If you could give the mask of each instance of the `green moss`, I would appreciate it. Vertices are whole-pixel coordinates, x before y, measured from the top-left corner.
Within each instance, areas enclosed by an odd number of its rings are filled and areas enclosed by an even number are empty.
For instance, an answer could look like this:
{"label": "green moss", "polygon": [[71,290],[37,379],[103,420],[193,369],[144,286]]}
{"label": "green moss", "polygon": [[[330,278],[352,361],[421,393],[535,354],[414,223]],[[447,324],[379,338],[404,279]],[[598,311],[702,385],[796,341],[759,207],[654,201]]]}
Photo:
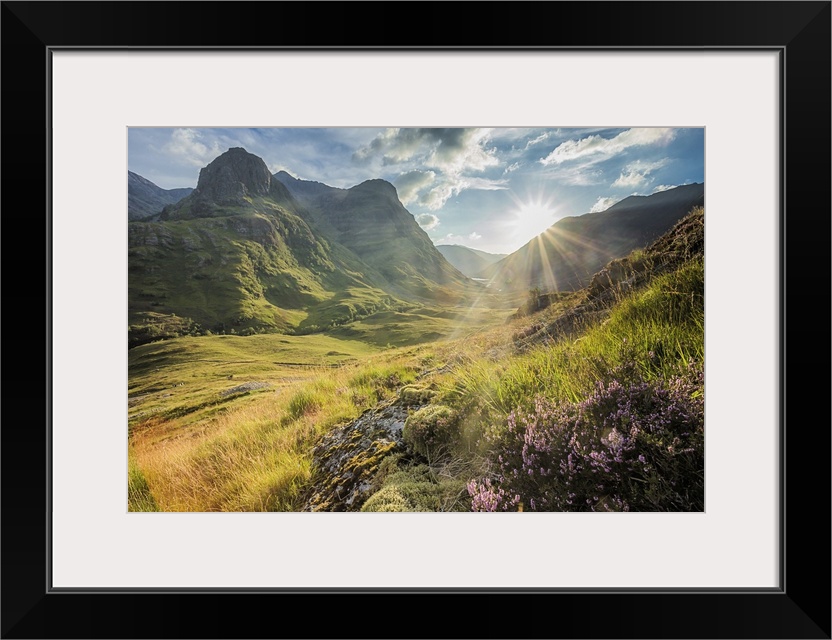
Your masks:
{"label": "green moss", "polygon": [[361,510],[365,512],[425,512],[448,511],[469,511],[470,505],[461,498],[466,493],[464,481],[458,480],[446,480],[438,481],[427,465],[418,465],[414,467],[399,469],[387,477],[382,488],[367,500]]}
{"label": "green moss", "polygon": [[431,459],[436,459],[449,453],[458,439],[459,414],[449,407],[442,405],[430,405],[417,411],[409,416],[405,423],[402,434],[404,441],[415,451]]}
{"label": "green moss", "polygon": [[399,392],[399,397],[403,404],[407,406],[421,405],[430,401],[437,393],[429,388],[424,386],[414,385],[405,385]]}

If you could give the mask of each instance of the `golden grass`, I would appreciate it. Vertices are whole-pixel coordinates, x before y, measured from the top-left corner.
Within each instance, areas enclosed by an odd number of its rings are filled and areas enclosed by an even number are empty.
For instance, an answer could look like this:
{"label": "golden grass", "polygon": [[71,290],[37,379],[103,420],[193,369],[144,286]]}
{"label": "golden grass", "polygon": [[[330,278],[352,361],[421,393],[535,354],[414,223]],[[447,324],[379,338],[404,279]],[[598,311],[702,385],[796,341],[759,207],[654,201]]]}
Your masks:
{"label": "golden grass", "polygon": [[[461,412],[460,441],[469,467],[481,453],[477,444],[484,432],[501,424],[507,414],[540,394],[554,400],[578,400],[602,374],[632,357],[647,377],[665,377],[687,360],[703,358],[702,265],[695,262],[673,274],[659,277],[646,289],[620,301],[606,322],[590,327],[581,337],[540,343],[518,352],[515,337],[532,323],[543,324],[580,300],[578,293],[529,318],[462,328],[455,339],[384,350],[355,341],[323,337],[188,338],[139,348],[131,376],[130,462],[132,483],[141,490],[130,491],[130,510],[143,510],[154,506],[163,511],[295,511],[301,508],[311,477],[312,447],[319,437],[386,399],[390,399],[421,372],[430,371],[430,381],[438,393],[437,400]],[[267,381],[270,386],[233,396],[221,396],[222,391],[246,381]],[[447,479],[455,487],[459,477]]]}
{"label": "golden grass", "polygon": [[237,400],[224,409],[190,423],[186,417],[170,420],[151,418],[134,426],[130,440],[131,458],[143,476],[160,511],[290,511],[299,509],[303,490],[310,477],[311,451],[314,441],[333,427],[353,419],[378,402],[393,397],[398,387],[414,379],[417,368],[416,349],[372,356],[360,364],[349,364],[338,368],[320,367],[305,380],[297,380],[276,389],[271,388]]}

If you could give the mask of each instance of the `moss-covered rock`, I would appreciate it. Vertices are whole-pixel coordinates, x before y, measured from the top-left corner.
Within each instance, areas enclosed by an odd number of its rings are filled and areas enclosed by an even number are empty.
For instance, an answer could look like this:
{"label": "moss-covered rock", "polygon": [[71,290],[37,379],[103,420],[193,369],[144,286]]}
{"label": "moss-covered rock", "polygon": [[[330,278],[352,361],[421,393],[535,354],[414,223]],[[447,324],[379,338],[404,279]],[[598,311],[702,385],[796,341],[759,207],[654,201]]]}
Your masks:
{"label": "moss-covered rock", "polygon": [[405,443],[418,453],[430,459],[436,459],[448,453],[452,448],[458,439],[459,431],[459,414],[449,407],[442,405],[429,405],[411,414],[405,422],[402,434]]}
{"label": "moss-covered rock", "polygon": [[406,385],[400,389],[399,396],[401,403],[407,406],[423,405],[427,403],[436,395],[435,391],[428,387],[417,385]]}
{"label": "moss-covered rock", "polygon": [[403,468],[392,474],[386,479],[384,486],[367,500],[361,510],[365,512],[426,512],[449,511],[468,511],[470,501],[466,501],[467,493],[464,481],[437,479],[426,464]]}
{"label": "moss-covered rock", "polygon": [[389,475],[391,468],[391,463],[384,464],[387,458],[404,455],[406,448],[402,439],[402,431],[407,415],[407,409],[399,404],[389,404],[367,411],[354,421],[337,428],[322,438],[313,451],[313,468],[312,487],[305,504],[305,511],[358,511],[363,504],[382,484],[378,477]]}

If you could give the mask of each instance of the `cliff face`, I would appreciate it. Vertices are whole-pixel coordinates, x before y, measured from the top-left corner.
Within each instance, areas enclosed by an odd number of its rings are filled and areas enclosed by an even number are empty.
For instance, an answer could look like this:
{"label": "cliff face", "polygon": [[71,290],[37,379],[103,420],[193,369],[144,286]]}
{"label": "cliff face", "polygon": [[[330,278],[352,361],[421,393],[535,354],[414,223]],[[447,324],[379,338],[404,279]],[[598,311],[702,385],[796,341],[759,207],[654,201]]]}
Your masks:
{"label": "cliff face", "polygon": [[281,331],[306,333],[329,329],[400,305],[405,301],[454,302],[471,293],[471,283],[444,259],[398,199],[395,188],[387,181],[373,180],[343,191],[317,183],[296,199],[280,180],[272,177],[263,159],[234,147],[202,169],[197,188],[185,198],[164,208],[156,219],[129,224],[129,305],[131,326],[142,327],[148,322],[188,318],[205,329],[224,331]]}
{"label": "cliff face", "polygon": [[448,262],[400,201],[395,187],[385,180],[369,180],[349,189],[337,189],[318,183],[297,180],[282,172],[281,177],[292,195],[308,209],[316,227],[322,230],[335,242],[345,247],[383,276],[390,285],[402,294],[442,300],[451,300],[475,286],[471,281]]}

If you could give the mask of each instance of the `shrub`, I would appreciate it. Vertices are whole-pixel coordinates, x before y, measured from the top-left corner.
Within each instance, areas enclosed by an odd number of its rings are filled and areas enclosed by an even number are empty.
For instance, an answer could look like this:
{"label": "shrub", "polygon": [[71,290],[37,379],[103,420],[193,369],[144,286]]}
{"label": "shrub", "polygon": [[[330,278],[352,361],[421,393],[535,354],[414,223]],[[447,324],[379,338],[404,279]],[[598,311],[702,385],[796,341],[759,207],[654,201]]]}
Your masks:
{"label": "shrub", "polygon": [[619,369],[622,378],[598,383],[592,394],[583,401],[554,403],[538,398],[533,411],[524,415],[510,414],[505,431],[490,437],[494,466],[499,470],[493,477],[472,481],[468,486],[473,511],[513,511],[521,508],[534,511],[700,511],[704,509],[704,418],[703,369],[700,363],[672,380],[647,382],[635,376],[633,365]]}
{"label": "shrub", "polygon": [[466,493],[464,482],[457,480],[449,480],[439,481],[425,464],[407,468],[398,468],[385,479],[384,486],[367,500],[360,510],[366,512],[426,512],[447,511],[459,509],[458,495]]}
{"label": "shrub", "polygon": [[429,468],[423,464],[411,469],[405,470],[398,470],[389,476],[381,489],[368,499],[361,509],[366,512],[426,512],[439,510],[441,489],[437,483],[432,479]]}
{"label": "shrub", "polygon": [[431,459],[435,459],[445,454],[456,440],[458,435],[459,416],[455,411],[444,405],[430,405],[415,412],[408,417],[403,428],[402,435],[405,442],[415,451]]}
{"label": "shrub", "polygon": [[407,406],[411,406],[424,404],[430,401],[436,394],[436,392],[429,388],[417,385],[405,385],[399,392],[399,397],[402,403]]}

